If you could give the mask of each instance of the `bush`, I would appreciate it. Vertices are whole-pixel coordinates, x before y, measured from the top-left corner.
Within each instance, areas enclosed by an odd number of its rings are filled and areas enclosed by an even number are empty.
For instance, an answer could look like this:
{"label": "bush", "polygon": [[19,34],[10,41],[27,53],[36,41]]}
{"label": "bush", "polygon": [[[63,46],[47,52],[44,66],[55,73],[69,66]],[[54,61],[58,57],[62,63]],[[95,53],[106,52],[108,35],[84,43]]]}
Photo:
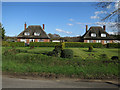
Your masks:
{"label": "bush", "polygon": [[30,42],[30,46],[39,47],[55,47],[56,45],[60,45],[60,43],[58,42]]}
{"label": "bush", "polygon": [[2,46],[9,47],[9,46],[12,47],[24,47],[25,45],[25,43],[23,42],[12,42],[2,41]]}
{"label": "bush", "polygon": [[24,47],[25,45],[25,43],[23,42],[9,42],[10,46],[13,47]]}
{"label": "bush", "polygon": [[110,59],[114,60],[118,60],[120,58],[117,56],[112,56],[112,58]]}
{"label": "bush", "polygon": [[65,47],[84,47],[82,48],[86,47],[89,48],[87,47],[93,46],[95,48],[101,48],[103,45],[100,43],[90,43],[78,42],[66,42],[65,45]]}
{"label": "bush", "polygon": [[107,43],[107,48],[120,48],[120,43]]}
{"label": "bush", "polygon": [[4,55],[13,55],[19,53],[20,53],[20,49],[8,49],[10,50],[6,50],[3,54]]}
{"label": "bush", "polygon": [[10,45],[7,41],[2,41],[2,46],[7,47],[11,46]]}
{"label": "bush", "polygon": [[92,52],[93,50],[93,46],[90,46],[88,51]]}
{"label": "bush", "polygon": [[73,58],[73,51],[70,49],[64,49],[63,51],[62,49],[61,56],[63,58]]}

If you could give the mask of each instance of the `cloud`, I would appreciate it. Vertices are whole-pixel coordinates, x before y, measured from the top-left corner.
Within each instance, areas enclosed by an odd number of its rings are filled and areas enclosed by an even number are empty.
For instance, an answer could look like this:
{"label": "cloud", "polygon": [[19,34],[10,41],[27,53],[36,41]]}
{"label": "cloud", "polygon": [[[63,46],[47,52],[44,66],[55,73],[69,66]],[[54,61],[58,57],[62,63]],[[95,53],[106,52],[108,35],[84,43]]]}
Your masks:
{"label": "cloud", "polygon": [[105,8],[110,9],[111,7],[111,5],[109,5]]}
{"label": "cloud", "polygon": [[69,21],[74,21],[74,19],[69,19]]}
{"label": "cloud", "polygon": [[66,25],[72,26],[74,24],[69,23]]}
{"label": "cloud", "polygon": [[117,32],[108,32],[109,34],[114,35],[119,35],[119,33]]}
{"label": "cloud", "polygon": [[115,3],[115,9],[116,9],[120,8],[120,1],[119,1]]}
{"label": "cloud", "polygon": [[76,24],[85,25],[89,25],[93,23],[86,23],[76,22]]}
{"label": "cloud", "polygon": [[97,11],[96,10],[95,15],[107,13],[106,11]]}
{"label": "cloud", "polygon": [[108,25],[109,26],[117,24],[117,22],[95,22],[95,24],[100,25]]}
{"label": "cloud", "polygon": [[71,32],[60,29],[57,29],[55,30],[62,33],[71,34],[73,33]]}
{"label": "cloud", "polygon": [[97,15],[102,14],[106,14],[108,12],[104,11],[96,11],[94,14],[96,15],[89,17],[92,19],[98,19],[101,18]]}
{"label": "cloud", "polygon": [[91,16],[91,19],[99,19],[101,17],[97,16]]}

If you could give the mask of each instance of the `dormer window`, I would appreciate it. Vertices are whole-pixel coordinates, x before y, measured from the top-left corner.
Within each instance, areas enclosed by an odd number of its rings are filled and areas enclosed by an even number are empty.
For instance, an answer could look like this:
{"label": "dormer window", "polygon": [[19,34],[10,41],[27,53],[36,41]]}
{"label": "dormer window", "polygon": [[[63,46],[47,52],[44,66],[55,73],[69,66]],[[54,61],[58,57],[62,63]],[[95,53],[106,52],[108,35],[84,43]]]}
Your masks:
{"label": "dormer window", "polygon": [[95,33],[91,33],[91,37],[96,37],[96,34]]}
{"label": "dormer window", "polygon": [[36,32],[34,34],[35,36],[39,36],[41,34]]}
{"label": "dormer window", "polygon": [[101,34],[101,37],[106,37],[106,34],[102,33],[104,34]]}
{"label": "dormer window", "polygon": [[30,35],[30,33],[29,32],[25,32],[24,35]]}

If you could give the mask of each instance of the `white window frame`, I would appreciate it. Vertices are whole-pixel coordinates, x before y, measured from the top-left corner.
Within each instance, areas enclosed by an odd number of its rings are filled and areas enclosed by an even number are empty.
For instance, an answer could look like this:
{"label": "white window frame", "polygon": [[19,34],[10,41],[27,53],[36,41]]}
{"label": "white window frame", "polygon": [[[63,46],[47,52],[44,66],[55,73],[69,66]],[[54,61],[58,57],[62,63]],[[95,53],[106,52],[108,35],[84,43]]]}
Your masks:
{"label": "white window frame", "polygon": [[104,40],[104,44],[107,44],[107,40]]}
{"label": "white window frame", "polygon": [[91,33],[91,37],[96,37],[96,34],[95,33]]}
{"label": "white window frame", "polygon": [[26,44],[26,39],[20,39],[20,42],[25,42]]}
{"label": "white window frame", "polygon": [[38,39],[38,42],[44,42],[44,40],[42,39]]}
{"label": "white window frame", "polygon": [[101,36],[102,37],[106,37],[106,34],[102,33]]}
{"label": "white window frame", "polygon": [[35,39],[33,39],[29,39],[29,42],[33,42],[31,41],[33,40],[34,43],[35,41]]}
{"label": "white window frame", "polygon": [[89,40],[89,43],[93,43],[93,40]]}
{"label": "white window frame", "polygon": [[91,41],[87,40],[87,44],[88,43]]}
{"label": "white window frame", "polygon": [[25,32],[25,33],[23,34],[27,36],[31,34],[29,32]]}
{"label": "white window frame", "polygon": [[107,43],[110,43],[109,39],[108,41],[107,39]]}
{"label": "white window frame", "polygon": [[35,36],[39,36],[41,34],[36,32],[34,34]]}
{"label": "white window frame", "polygon": [[101,40],[96,40],[96,43],[101,43]]}

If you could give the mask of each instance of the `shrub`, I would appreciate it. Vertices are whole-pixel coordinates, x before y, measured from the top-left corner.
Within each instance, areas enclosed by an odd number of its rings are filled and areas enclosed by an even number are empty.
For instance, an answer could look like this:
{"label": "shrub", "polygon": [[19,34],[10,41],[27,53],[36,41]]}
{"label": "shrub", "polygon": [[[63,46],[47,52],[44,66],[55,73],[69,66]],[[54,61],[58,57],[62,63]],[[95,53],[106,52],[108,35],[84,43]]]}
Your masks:
{"label": "shrub", "polygon": [[13,55],[19,53],[20,53],[20,49],[10,49],[6,50],[3,54],[4,55]]}
{"label": "shrub", "polygon": [[73,51],[70,49],[64,49],[63,51],[62,49],[61,56],[63,58],[73,58]]}
{"label": "shrub", "polygon": [[24,47],[25,45],[25,43],[23,42],[9,42],[10,46],[13,47]]}
{"label": "shrub", "polygon": [[107,43],[107,48],[120,48],[120,44],[118,43]]}
{"label": "shrub", "polygon": [[56,45],[60,45],[60,43],[58,42],[30,42],[30,46],[39,47],[55,47]]}
{"label": "shrub", "polygon": [[100,43],[90,43],[78,42],[65,42],[65,47],[86,47],[93,46],[95,48],[101,48],[103,45]]}
{"label": "shrub", "polygon": [[112,58],[110,59],[114,60],[118,60],[120,58],[117,56],[112,56]]}
{"label": "shrub", "polygon": [[11,46],[10,45],[7,41],[2,41],[2,46],[7,47]]}
{"label": "shrub", "polygon": [[61,46],[62,44],[62,51],[65,47],[65,42],[62,42]]}
{"label": "shrub", "polygon": [[90,46],[88,51],[92,52],[93,50],[93,46]]}

